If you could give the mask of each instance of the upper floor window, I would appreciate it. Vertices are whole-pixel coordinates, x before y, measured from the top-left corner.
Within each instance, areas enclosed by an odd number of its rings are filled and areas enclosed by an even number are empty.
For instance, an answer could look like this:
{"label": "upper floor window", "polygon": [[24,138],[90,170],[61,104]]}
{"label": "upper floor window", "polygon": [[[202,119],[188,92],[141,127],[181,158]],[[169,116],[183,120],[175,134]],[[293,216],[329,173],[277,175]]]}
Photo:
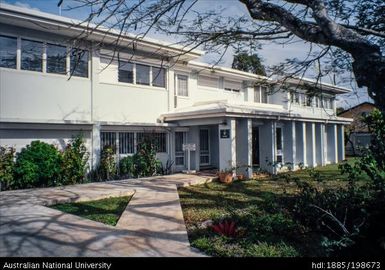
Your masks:
{"label": "upper floor window", "polygon": [[43,55],[43,43],[41,42],[34,41],[25,39],[21,39],[21,69],[25,70],[36,71],[42,71]]}
{"label": "upper floor window", "polygon": [[241,83],[239,82],[234,81],[224,80],[224,89],[228,91],[239,92],[240,92],[241,88]]}
{"label": "upper floor window", "polygon": [[16,58],[17,46],[17,38],[13,37],[4,36],[0,36],[0,67],[3,67],[16,69],[16,62],[17,56]]}
{"label": "upper floor window", "polygon": [[118,77],[118,81],[120,82],[133,83],[134,81],[134,74],[133,72],[134,64],[127,62],[119,61]]}
{"label": "upper floor window", "polygon": [[152,67],[152,85],[154,86],[161,87],[165,87],[165,70],[164,68]]}
{"label": "upper floor window", "polygon": [[291,101],[294,105],[295,104],[299,105],[300,103],[300,94],[296,92],[292,92],[294,93],[291,93]]}
{"label": "upper floor window", "polygon": [[67,74],[66,73],[66,69],[67,51],[66,47],[52,44],[47,44],[47,48],[46,52],[47,56],[47,73]]}
{"label": "upper floor window", "polygon": [[70,59],[70,74],[73,76],[84,77],[88,77],[88,62],[89,58],[88,51],[80,49],[73,49],[71,50]]}
{"label": "upper floor window", "polygon": [[268,103],[268,88],[265,86],[259,86],[259,85],[254,87],[254,102],[261,103]]}
{"label": "upper floor window", "polygon": [[188,96],[188,77],[186,75],[182,75],[178,74],[176,78],[177,80],[177,95],[180,96]]}
{"label": "upper floor window", "polygon": [[313,104],[313,97],[308,95],[306,95],[306,106],[311,107]]}
{"label": "upper floor window", "polygon": [[136,64],[136,82],[137,84],[146,85],[150,85],[150,66],[140,64]]}
{"label": "upper floor window", "polygon": [[219,89],[219,82],[218,78],[211,77],[202,75],[199,75],[198,78],[198,86],[213,88]]}
{"label": "upper floor window", "polygon": [[323,104],[324,108],[328,109],[332,109],[333,107],[333,99],[331,98],[325,97],[323,100]]}

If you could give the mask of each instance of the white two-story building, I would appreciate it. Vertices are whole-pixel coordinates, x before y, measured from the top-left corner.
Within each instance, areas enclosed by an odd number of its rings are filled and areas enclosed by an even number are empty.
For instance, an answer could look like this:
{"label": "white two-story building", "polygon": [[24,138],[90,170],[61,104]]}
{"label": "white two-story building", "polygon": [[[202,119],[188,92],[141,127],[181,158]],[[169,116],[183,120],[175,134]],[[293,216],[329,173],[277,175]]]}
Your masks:
{"label": "white two-story building", "polygon": [[245,171],[246,166],[257,166],[270,171],[276,171],[268,163],[273,162],[300,164],[307,166],[317,166],[344,160],[344,127],[351,119],[336,117],[335,96],[351,90],[323,83],[319,88],[320,95],[313,97],[306,94],[305,87],[314,83],[309,80],[292,80],[285,83],[285,91],[271,80],[261,76],[223,67],[215,67],[196,61],[203,52],[169,44],[156,40],[146,38],[138,40],[133,36],[125,35],[116,43],[119,33],[109,29],[95,29],[91,32],[87,26],[71,19],[0,3],[0,145],[14,146],[19,150],[34,140],[40,140],[55,144],[62,149],[71,137],[80,133],[85,137],[93,165],[97,164],[101,149],[106,145],[115,145],[117,158],[135,153],[137,144],[148,133],[156,134],[158,157],[163,163],[174,160],[173,171],[179,171],[187,168],[187,156],[181,145],[188,143],[196,144],[196,150],[191,152],[190,169],[201,170],[205,168],[227,169],[240,164]]}

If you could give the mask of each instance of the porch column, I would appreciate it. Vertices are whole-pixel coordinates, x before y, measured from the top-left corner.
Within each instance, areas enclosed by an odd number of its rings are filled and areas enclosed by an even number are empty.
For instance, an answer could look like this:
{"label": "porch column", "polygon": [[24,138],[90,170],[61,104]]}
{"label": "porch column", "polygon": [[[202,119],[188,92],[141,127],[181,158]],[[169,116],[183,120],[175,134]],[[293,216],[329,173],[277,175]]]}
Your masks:
{"label": "porch column", "polygon": [[292,157],[293,169],[295,168],[297,161],[296,155],[297,155],[296,137],[296,122],[294,121],[291,122],[292,138],[291,136],[292,142]]}
{"label": "porch column", "polygon": [[232,168],[236,166],[236,119],[227,119],[227,125],[222,124],[218,125],[218,129],[219,151],[219,169],[224,170]]}
{"label": "porch column", "polygon": [[98,166],[100,158],[101,149],[100,148],[101,143],[100,134],[101,128],[100,123],[95,123],[92,128],[92,132],[91,136],[92,140],[92,144],[91,165],[94,170],[97,166]]}
{"label": "porch column", "polygon": [[321,154],[321,165],[324,166],[326,165],[327,153],[326,145],[325,141],[327,140],[327,137],[325,137],[325,124],[320,124],[320,138],[321,144],[320,142]]}
{"label": "porch column", "polygon": [[252,177],[252,119],[239,119],[237,122],[236,146],[236,155],[237,165],[241,166],[237,171],[237,173],[242,173],[248,177]]}
{"label": "porch column", "polygon": [[307,133],[306,122],[302,122],[301,128],[302,142],[302,161],[304,166],[306,167],[308,166],[307,155]]}
{"label": "porch column", "polygon": [[311,123],[311,143],[312,161],[312,167],[315,167],[317,165],[316,160],[316,153],[317,155],[316,148],[316,128],[315,123]]}
{"label": "porch column", "polygon": [[338,162],[341,161],[345,159],[345,147],[344,130],[344,125],[336,125],[337,129],[338,146]]}
{"label": "porch column", "polygon": [[315,128],[315,123],[308,122],[306,125],[306,151],[304,151],[306,156],[307,164],[307,165],[311,167],[315,167],[316,165],[316,147]]}

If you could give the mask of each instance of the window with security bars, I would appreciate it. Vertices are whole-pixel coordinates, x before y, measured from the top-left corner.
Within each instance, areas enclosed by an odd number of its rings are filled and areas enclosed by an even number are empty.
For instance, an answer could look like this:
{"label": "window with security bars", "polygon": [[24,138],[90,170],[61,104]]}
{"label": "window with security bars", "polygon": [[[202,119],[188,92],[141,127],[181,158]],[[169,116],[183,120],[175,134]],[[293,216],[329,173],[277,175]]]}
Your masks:
{"label": "window with security bars", "polygon": [[167,152],[166,147],[167,146],[166,139],[166,133],[157,133],[143,132],[139,132],[141,133],[137,133],[137,145],[145,141],[149,141],[149,142],[154,144],[155,146],[156,152],[162,153]]}
{"label": "window with security bars", "polygon": [[113,148],[114,149],[116,149],[116,132],[101,132],[101,149],[104,149],[104,147],[109,146]]}
{"label": "window with security bars", "polygon": [[134,153],[134,133],[132,132],[119,132],[119,154],[130,154]]}

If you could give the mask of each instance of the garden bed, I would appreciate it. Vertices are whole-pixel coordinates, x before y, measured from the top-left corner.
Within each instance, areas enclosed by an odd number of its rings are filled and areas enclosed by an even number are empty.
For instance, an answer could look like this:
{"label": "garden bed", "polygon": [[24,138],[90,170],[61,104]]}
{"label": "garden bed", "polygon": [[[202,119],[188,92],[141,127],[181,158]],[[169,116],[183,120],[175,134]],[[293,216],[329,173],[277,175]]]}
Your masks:
{"label": "garden bed", "polygon": [[117,223],[121,215],[127,206],[132,196],[126,196],[122,197],[112,197],[104,199],[84,202],[67,203],[50,206],[51,208],[59,210],[66,213],[76,215],[84,218],[103,223],[109,225],[115,226]]}

